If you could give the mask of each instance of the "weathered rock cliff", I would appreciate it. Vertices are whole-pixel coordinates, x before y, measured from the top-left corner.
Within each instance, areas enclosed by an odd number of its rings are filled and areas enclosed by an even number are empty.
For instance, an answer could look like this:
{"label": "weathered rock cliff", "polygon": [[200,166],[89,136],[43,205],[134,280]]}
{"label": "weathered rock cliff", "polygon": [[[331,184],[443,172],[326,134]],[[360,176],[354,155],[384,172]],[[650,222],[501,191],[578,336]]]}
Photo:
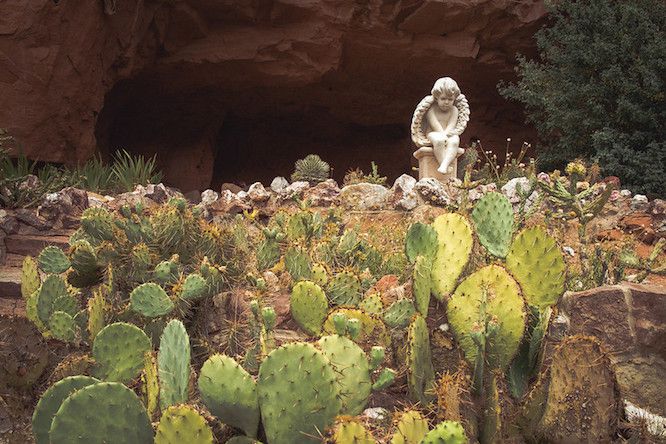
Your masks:
{"label": "weathered rock cliff", "polygon": [[394,177],[410,169],[408,125],[415,105],[428,93],[435,78],[447,75],[457,79],[472,108],[472,121],[462,138],[479,137],[489,146],[499,147],[507,136],[519,141],[533,136],[517,107],[502,100],[496,92],[497,81],[512,77],[515,53],[533,53],[532,33],[543,23],[545,11],[541,0],[378,0],[356,1],[312,0],[58,0],[4,0],[0,5],[0,126],[12,132],[30,157],[48,161],[72,163],[89,157],[98,150],[107,153],[122,147],[134,152],[157,153],[169,181],[185,190],[207,187],[214,178],[219,181],[262,179],[289,172],[295,159],[313,151],[330,160],[339,179],[350,166],[365,166],[374,158],[384,173]]}

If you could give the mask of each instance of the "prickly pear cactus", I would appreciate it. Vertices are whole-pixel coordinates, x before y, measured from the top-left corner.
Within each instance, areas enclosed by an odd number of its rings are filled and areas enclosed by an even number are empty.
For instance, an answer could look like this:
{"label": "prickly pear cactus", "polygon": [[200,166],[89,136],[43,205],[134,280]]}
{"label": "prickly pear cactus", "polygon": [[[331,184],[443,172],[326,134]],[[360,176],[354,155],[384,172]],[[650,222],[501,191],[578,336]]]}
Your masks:
{"label": "prickly pear cactus", "polygon": [[180,294],[180,298],[184,300],[191,301],[199,299],[206,296],[208,293],[208,288],[206,280],[198,273],[192,273],[187,276],[184,281],[182,286],[182,290]]}
{"label": "prickly pear cactus", "polygon": [[512,244],[506,259],[506,266],[520,285],[525,299],[529,305],[542,309],[555,304],[564,291],[565,276],[566,268],[562,254],[554,238],[549,235],[543,227],[536,226],[522,231],[517,235]]}
{"label": "prickly pear cactus", "polygon": [[296,247],[290,247],[286,252],[284,256],[285,266],[292,278],[296,282],[305,279],[310,279],[312,270],[311,269],[312,265],[309,257],[305,249]]}
{"label": "prickly pear cactus", "polygon": [[88,305],[87,309],[88,313],[87,327],[88,333],[88,340],[93,341],[98,333],[101,331],[105,324],[105,310],[106,304],[104,295],[101,289],[97,289],[93,291],[93,297],[88,300]]}
{"label": "prickly pear cactus", "polygon": [[70,266],[70,261],[62,250],[55,246],[48,246],[43,249],[38,257],[39,268],[44,272],[50,274],[61,274],[68,270]]}
{"label": "prickly pear cactus", "polygon": [[144,283],[134,289],[130,294],[130,308],[137,313],[150,318],[162,316],[171,312],[174,308],[174,304],[162,287],[154,283]]}
{"label": "prickly pear cactus", "polygon": [[72,342],[75,340],[77,327],[73,317],[69,314],[62,311],[54,311],[51,315],[48,323],[50,331],[54,338],[66,342]]}
{"label": "prickly pear cactus", "polygon": [[256,382],[234,359],[224,355],[217,354],[210,357],[202,366],[198,382],[198,387],[203,402],[211,413],[217,417],[224,423],[244,431],[248,436],[256,437],[260,416]]}
{"label": "prickly pear cactus", "polygon": [[324,324],[324,331],[328,334],[336,334],[336,329],[333,320],[336,314],[343,313],[347,319],[358,319],[361,323],[361,330],[359,336],[353,340],[365,350],[368,351],[371,347],[370,342],[374,345],[379,344],[383,346],[389,346],[391,341],[390,336],[384,323],[378,316],[370,314],[360,309],[348,308],[338,308],[330,312]]}
{"label": "prickly pear cactus", "polygon": [[432,285],[432,280],[431,275],[432,271],[431,264],[431,260],[424,256],[418,256],[415,261],[412,277],[412,289],[414,300],[414,304],[419,313],[425,317],[428,315],[428,309],[430,301]]}
{"label": "prickly pear cactus", "polygon": [[340,395],[337,391],[336,373],[323,353],[310,344],[302,343],[290,343],[275,350],[267,356],[259,368],[258,391],[261,415],[267,439],[271,444],[312,443],[320,443],[319,435],[332,424],[341,407]]}
{"label": "prickly pear cactus", "polygon": [[27,301],[39,288],[41,284],[37,264],[33,258],[29,256],[26,256],[23,261],[22,265],[21,284],[21,292],[23,299]]}
{"label": "prickly pear cactus", "polygon": [[56,275],[48,275],[37,292],[36,301],[37,314],[39,318],[44,325],[48,325],[50,317],[54,310],[54,304],[57,299],[68,295],[67,286],[60,276]]}
{"label": "prickly pear cactus", "polygon": [[150,420],[139,398],[129,389],[120,383],[112,382],[101,382],[81,388],[66,398],[57,412],[52,422],[49,434],[51,444],[92,443],[134,444],[139,443],[149,443],[153,441],[153,431]]}
{"label": "prickly pear cactus", "polygon": [[355,420],[351,420],[346,418],[342,418],[337,421],[332,430],[332,437],[326,442],[330,444],[377,444],[377,442],[369,431],[359,422]]}
{"label": "prickly pear cactus", "polygon": [[469,261],[474,241],[470,224],[464,216],[454,213],[447,213],[437,217],[433,223],[433,227],[437,233],[438,246],[432,266],[433,293],[440,300],[446,298],[453,291],[460,276]]}
{"label": "prickly pear cactus", "polygon": [[437,233],[432,226],[417,222],[410,226],[406,235],[405,242],[405,253],[410,263],[414,264],[418,256],[423,256],[431,259],[436,253],[438,246],[438,238]]}
{"label": "prickly pear cactus", "polygon": [[160,262],[153,271],[153,277],[156,282],[162,285],[172,284],[176,282],[179,274],[178,257],[177,255],[173,255],[175,256],[168,260]]}
{"label": "prickly pear cactus", "polygon": [[554,442],[612,442],[620,415],[620,403],[615,376],[609,358],[596,338],[581,336],[571,336],[561,342],[554,354],[550,371],[550,381],[544,413],[539,426],[540,435],[546,437]]}
{"label": "prickly pear cactus", "polygon": [[144,368],[141,377],[141,390],[148,415],[151,419],[158,409],[159,393],[159,387],[157,363],[153,353],[146,353],[144,359]]}
{"label": "prickly pear cactus", "polygon": [[372,388],[372,383],[369,364],[364,351],[353,341],[343,336],[337,335],[323,336],[318,342],[318,347],[330,362],[337,374],[338,392],[342,398],[342,407],[339,413],[352,416],[361,414],[367,404]]}
{"label": "prickly pear cactus", "polygon": [[185,328],[181,321],[176,319],[172,319],[163,330],[160,341],[160,345],[158,353],[158,371],[160,387],[160,405],[163,410],[172,405],[186,402],[188,397],[188,386],[190,374],[190,346],[189,337]]}
{"label": "prickly pear cactus", "polygon": [[326,290],[326,293],[332,305],[357,305],[361,299],[361,283],[359,279],[354,273],[348,271],[344,271],[334,275],[330,280]]}
{"label": "prickly pear cactus", "polygon": [[83,288],[97,284],[102,281],[104,268],[98,261],[94,248],[86,240],[79,240],[71,246],[70,253],[71,270],[67,277],[68,283],[77,288]]}
{"label": "prickly pear cactus", "polygon": [[214,441],[213,434],[205,419],[191,406],[184,405],[170,406],[163,414],[157,427],[154,444],[180,444],[184,443],[201,444],[212,444]]}
{"label": "prickly pear cactus", "polygon": [[418,314],[414,316],[408,330],[408,347],[407,354],[408,376],[408,385],[410,397],[416,402],[420,402],[423,405],[427,405],[434,397],[433,389],[435,377],[432,361],[429,338],[428,328],[423,317]]}
{"label": "prickly pear cactus", "polygon": [[428,432],[429,430],[428,423],[418,411],[413,410],[410,410],[400,413],[396,423],[396,429],[391,438],[390,444],[420,444]]}
{"label": "prickly pear cactus", "polygon": [[311,335],[316,335],[320,334],[325,320],[328,313],[328,301],[322,289],[315,283],[308,281],[300,281],[293,287],[290,302],[290,307],[291,315],[295,322],[306,332]]}
{"label": "prickly pear cactus", "polygon": [[514,215],[512,207],[507,197],[500,193],[496,192],[492,192],[484,195],[476,204],[472,212],[471,217],[476,227],[476,232],[480,242],[491,254],[497,257],[504,258],[508,252],[514,228]]}
{"label": "prickly pear cactus", "polygon": [[4,384],[14,387],[29,387],[39,378],[47,365],[49,360],[49,352],[41,334],[29,320],[19,317],[0,315],[0,380]]}
{"label": "prickly pear cactus", "polygon": [[226,441],[226,444],[262,444],[261,442],[249,437],[245,436],[238,435],[233,437]]}
{"label": "prickly pear cactus", "polygon": [[119,322],[108,325],[101,330],[95,338],[93,345],[93,357],[97,363],[93,373],[98,379],[128,383],[137,376],[143,367],[145,353],[151,349],[151,341],[143,331],[134,325]]}
{"label": "prickly pear cactus", "polygon": [[98,379],[86,376],[72,376],[63,379],[54,384],[42,395],[34,411],[32,418],[32,429],[36,444],[50,444],[49,432],[54,417],[65,399],[77,390],[90,385],[100,382]]}
{"label": "prickly pear cactus", "polygon": [[450,421],[445,421],[440,423],[423,438],[422,444],[467,444],[468,441],[463,428],[458,422]]}
{"label": "prickly pear cactus", "polygon": [[381,315],[384,309],[380,293],[374,293],[367,296],[360,302],[358,308],[370,314]]}
{"label": "prickly pear cactus", "polygon": [[478,347],[473,338],[472,333],[494,331],[492,337],[486,338],[485,351],[485,360],[491,368],[506,369],[517,350],[524,333],[526,315],[523,301],[517,284],[504,268],[496,265],[490,265],[479,270],[467,277],[458,287],[448,303],[447,308],[448,319],[457,340],[471,365],[475,365],[478,352]]}
{"label": "prickly pear cactus", "polygon": [[85,209],[81,216],[81,227],[87,236],[98,242],[105,241],[113,241],[115,237],[114,232],[114,215],[104,208],[93,207]]}
{"label": "prickly pear cactus", "polygon": [[384,320],[387,326],[391,328],[403,328],[409,325],[410,321],[416,310],[412,301],[406,298],[401,298],[392,304],[384,313]]}
{"label": "prickly pear cactus", "polygon": [[312,266],[312,273],[311,277],[313,282],[322,287],[326,285],[329,279],[328,272],[324,264],[317,263]]}

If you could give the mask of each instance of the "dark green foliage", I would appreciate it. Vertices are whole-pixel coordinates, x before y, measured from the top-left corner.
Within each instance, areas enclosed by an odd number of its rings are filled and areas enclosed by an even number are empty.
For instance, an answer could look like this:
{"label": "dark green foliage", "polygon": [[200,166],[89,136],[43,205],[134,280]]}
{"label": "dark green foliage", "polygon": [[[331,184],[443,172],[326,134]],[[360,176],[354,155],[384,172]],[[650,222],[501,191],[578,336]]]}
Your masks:
{"label": "dark green foliage", "polygon": [[659,0],[601,0],[592,2],[565,0],[552,4],[552,25],[539,31],[536,36],[540,59],[532,61],[520,56],[518,69],[519,81],[514,84],[499,84],[502,96],[525,104],[529,122],[534,123],[542,139],[539,161],[542,169],[560,167],[577,157],[598,160],[605,174],[618,176],[626,186],[648,193],[662,194],[666,183],[663,172],[666,164],[666,102],[665,86],[666,76],[666,3]]}
{"label": "dark green foliage", "polygon": [[329,164],[321,159],[318,155],[310,154],[303,159],[297,160],[295,164],[295,170],[291,177],[292,181],[306,181],[311,184],[315,184],[324,181],[329,178],[330,170]]}

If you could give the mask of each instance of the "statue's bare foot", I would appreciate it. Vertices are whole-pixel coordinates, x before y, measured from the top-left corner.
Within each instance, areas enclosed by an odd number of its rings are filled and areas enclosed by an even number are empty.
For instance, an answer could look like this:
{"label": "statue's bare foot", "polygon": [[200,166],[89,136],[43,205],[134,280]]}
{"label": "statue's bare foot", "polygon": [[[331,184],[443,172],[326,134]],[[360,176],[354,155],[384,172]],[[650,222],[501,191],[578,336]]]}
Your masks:
{"label": "statue's bare foot", "polygon": [[438,172],[442,174],[446,174],[446,171],[441,167],[440,166],[437,170]]}
{"label": "statue's bare foot", "polygon": [[458,154],[463,154],[465,151],[463,148],[458,148]]}

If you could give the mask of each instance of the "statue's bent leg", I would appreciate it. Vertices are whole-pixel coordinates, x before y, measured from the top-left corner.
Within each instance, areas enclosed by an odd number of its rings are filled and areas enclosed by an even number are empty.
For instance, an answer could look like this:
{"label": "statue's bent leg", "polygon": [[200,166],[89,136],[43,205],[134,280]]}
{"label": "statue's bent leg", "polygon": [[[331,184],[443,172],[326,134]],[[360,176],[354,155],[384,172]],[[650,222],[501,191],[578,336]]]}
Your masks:
{"label": "statue's bent leg", "polygon": [[451,165],[455,160],[459,154],[459,136],[455,135],[448,138],[446,147],[439,169],[438,167],[438,172],[445,174],[452,170]]}
{"label": "statue's bent leg", "polygon": [[441,163],[444,157],[447,146],[447,137],[443,133],[437,132],[430,132],[427,136],[432,143],[433,149],[433,153],[437,162]]}

